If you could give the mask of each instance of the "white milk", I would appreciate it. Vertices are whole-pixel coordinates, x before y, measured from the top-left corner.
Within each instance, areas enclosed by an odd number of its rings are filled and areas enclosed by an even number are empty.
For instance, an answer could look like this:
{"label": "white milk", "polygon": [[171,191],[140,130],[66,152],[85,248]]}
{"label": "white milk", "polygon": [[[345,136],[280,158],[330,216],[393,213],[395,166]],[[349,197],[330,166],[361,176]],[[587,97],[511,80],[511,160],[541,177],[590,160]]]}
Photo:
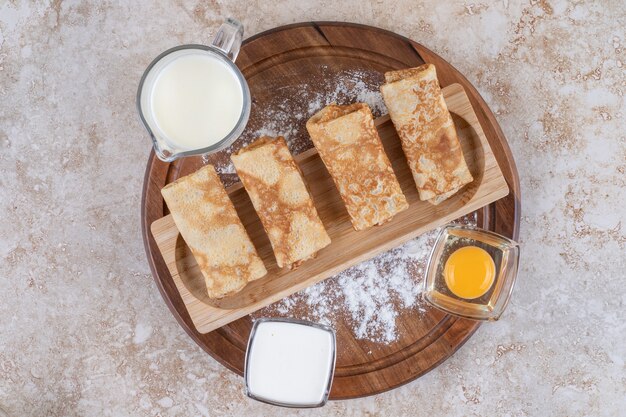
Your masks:
{"label": "white milk", "polygon": [[246,372],[246,383],[250,394],[266,401],[297,406],[318,406],[322,401],[331,376],[334,358],[334,338],[331,332],[314,327],[291,323],[270,321],[259,323],[248,353],[248,360]]}
{"label": "white milk", "polygon": [[202,51],[196,53],[181,55],[165,66],[160,72],[154,83],[150,99],[153,116],[159,129],[173,146],[185,150],[200,149],[215,144],[228,135],[236,125],[243,109],[243,94],[241,86],[236,76],[226,64]]}

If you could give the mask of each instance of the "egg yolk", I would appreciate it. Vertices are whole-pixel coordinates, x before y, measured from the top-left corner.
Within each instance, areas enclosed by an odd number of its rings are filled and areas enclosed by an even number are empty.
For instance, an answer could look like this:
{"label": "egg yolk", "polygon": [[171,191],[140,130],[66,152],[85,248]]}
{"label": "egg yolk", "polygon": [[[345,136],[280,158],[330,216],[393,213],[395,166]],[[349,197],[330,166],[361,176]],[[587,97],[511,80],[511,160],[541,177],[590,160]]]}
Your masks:
{"label": "egg yolk", "polygon": [[461,298],[468,299],[472,299],[477,298],[485,294],[491,287],[494,281],[495,275],[495,264],[491,256],[484,249],[474,246],[465,246],[453,252],[446,262],[444,269],[444,276],[446,284],[452,293]]}

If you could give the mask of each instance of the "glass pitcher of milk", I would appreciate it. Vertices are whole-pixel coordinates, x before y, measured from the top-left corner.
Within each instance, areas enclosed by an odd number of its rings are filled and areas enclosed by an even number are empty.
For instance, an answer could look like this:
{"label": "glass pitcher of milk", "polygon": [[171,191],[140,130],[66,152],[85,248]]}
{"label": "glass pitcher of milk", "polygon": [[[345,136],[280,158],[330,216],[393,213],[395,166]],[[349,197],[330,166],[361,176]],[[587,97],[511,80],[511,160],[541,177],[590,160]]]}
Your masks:
{"label": "glass pitcher of milk", "polygon": [[243,35],[243,24],[229,17],[220,28],[210,46],[193,44],[177,46],[162,53],[149,65],[140,81],[137,96],[137,104],[140,117],[151,137],[156,155],[163,161],[171,161],[185,156],[212,153],[228,147],[242,134],[249,117],[251,104],[249,88],[241,72],[234,63],[241,46]]}

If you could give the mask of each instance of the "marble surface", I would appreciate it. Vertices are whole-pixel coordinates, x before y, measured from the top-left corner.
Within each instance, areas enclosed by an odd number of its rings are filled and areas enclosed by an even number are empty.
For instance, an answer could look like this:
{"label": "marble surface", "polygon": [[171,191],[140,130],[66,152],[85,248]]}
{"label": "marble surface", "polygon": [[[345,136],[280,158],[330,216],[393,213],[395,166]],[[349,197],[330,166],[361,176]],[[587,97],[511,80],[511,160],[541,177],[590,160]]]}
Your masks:
{"label": "marble surface", "polygon": [[[623,1],[569,2],[552,0],[471,2],[375,1],[270,2],[260,1],[36,1],[2,0],[0,4],[0,262],[0,416],[161,416],[276,415],[619,416],[626,406],[625,280],[626,262],[626,104],[626,14]],[[146,261],[139,225],[140,195],[149,143],[135,112],[135,88],[145,66],[162,50],[180,43],[205,42],[228,14],[242,19],[249,35],[283,24],[311,20],[343,20],[379,26],[415,39],[442,55],[465,74],[489,103],[509,140],[520,174],[523,197],[521,236],[523,251],[518,287],[503,320],[483,327],[448,361],[419,380],[388,393],[354,401],[332,402],[322,410],[294,411],[259,404],[243,397],[241,380],[200,350],[176,323],[159,295]]]}

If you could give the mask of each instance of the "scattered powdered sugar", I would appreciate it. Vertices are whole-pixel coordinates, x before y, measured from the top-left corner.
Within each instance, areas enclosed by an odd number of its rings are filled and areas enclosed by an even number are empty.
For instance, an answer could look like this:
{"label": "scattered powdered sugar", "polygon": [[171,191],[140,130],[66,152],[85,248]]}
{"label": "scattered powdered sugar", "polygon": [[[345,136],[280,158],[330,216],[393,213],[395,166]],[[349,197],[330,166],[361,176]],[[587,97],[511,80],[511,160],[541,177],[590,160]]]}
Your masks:
{"label": "scattered powdered sugar", "polygon": [[336,78],[329,80],[324,87],[321,88],[321,92],[310,93],[310,99],[307,111],[307,119],[326,105],[333,103],[342,104],[348,104],[356,102],[363,102],[369,105],[375,117],[388,113],[379,89],[378,77],[374,77],[378,73],[374,73],[367,71],[347,71],[338,74]]}
{"label": "scattered powdered sugar", "polygon": [[[344,322],[357,339],[366,339],[373,342],[388,344],[397,340],[399,336],[396,320],[400,314],[415,314],[417,319],[427,308],[421,296],[427,261],[435,241],[441,229],[434,229],[400,246],[354,266],[336,275],[288,297],[253,314],[253,317],[275,316],[294,317],[330,325],[337,328],[337,323]],[[457,221],[465,224],[476,224],[476,214],[471,214]]]}

